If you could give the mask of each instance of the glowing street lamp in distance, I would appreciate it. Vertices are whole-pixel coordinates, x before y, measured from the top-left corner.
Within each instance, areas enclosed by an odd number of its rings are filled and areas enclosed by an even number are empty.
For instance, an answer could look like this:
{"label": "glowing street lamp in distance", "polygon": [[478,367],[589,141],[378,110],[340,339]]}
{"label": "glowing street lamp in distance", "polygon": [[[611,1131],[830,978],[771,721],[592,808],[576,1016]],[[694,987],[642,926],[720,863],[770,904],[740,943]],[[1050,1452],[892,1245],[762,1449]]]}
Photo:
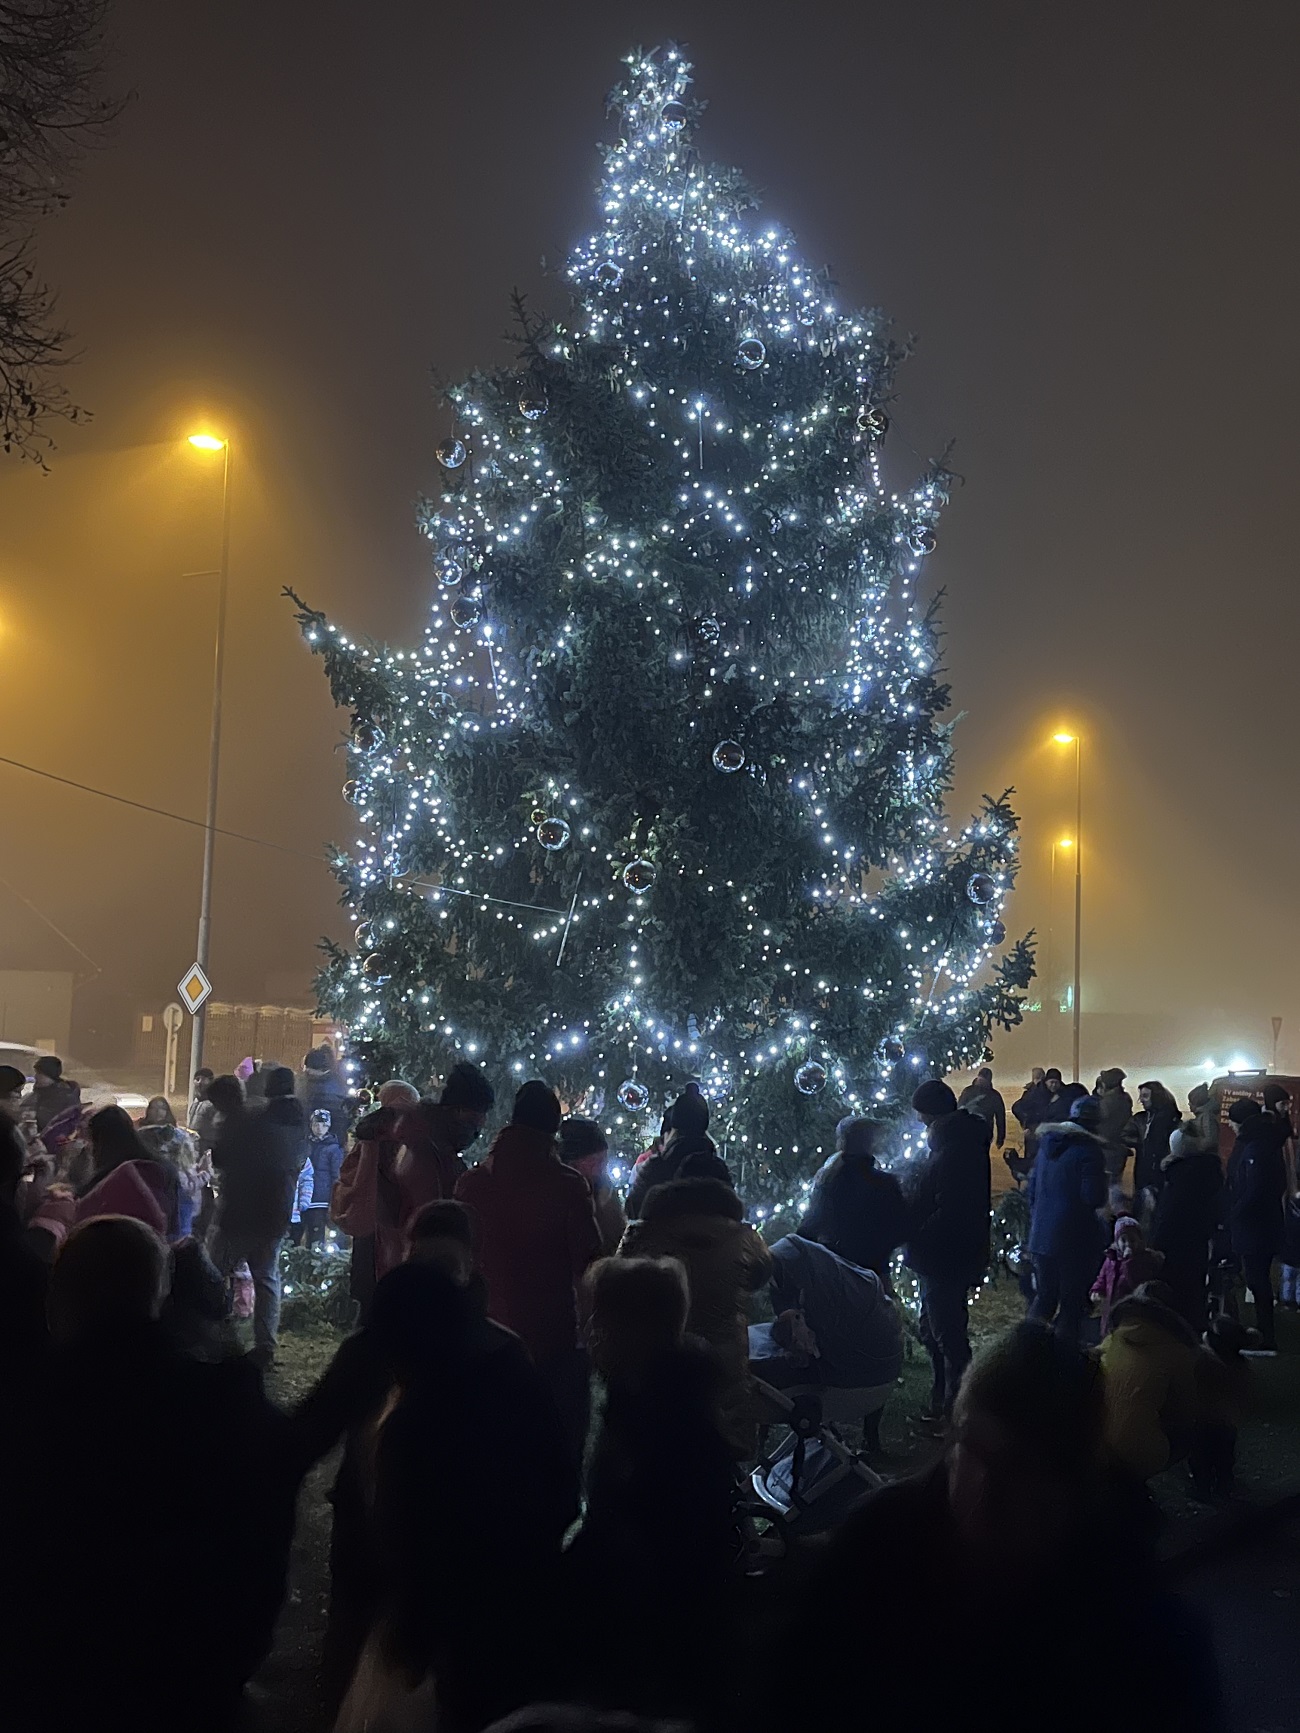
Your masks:
{"label": "glowing street lamp in distance", "polygon": [[203,451],[212,452],[224,450],[227,442],[213,435],[205,433],[195,433],[188,436],[188,442],[191,446]]}

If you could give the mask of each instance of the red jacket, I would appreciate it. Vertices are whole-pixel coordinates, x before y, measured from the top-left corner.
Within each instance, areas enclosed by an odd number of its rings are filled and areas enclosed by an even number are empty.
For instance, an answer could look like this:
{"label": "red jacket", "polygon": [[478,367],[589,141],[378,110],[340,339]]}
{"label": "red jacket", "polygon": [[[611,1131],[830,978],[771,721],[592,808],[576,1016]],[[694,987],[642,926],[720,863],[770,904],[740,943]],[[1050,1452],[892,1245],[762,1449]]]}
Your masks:
{"label": "red jacket", "polygon": [[342,1230],[355,1238],[374,1236],[376,1281],[405,1259],[410,1222],[425,1204],[451,1197],[467,1167],[452,1145],[447,1112],[435,1103],[422,1102],[399,1116],[384,1108],[357,1123],[357,1141],[344,1160],[331,1197],[330,1216]]}
{"label": "red jacket", "polygon": [[588,1265],[601,1254],[602,1246],[591,1191],[584,1176],[561,1163],[553,1137],[525,1126],[509,1125],[499,1133],[484,1161],[464,1175],[455,1188],[455,1197],[472,1210],[477,1222],[479,1267],[488,1285],[490,1318],[519,1334],[539,1365],[578,1344],[577,1286]]}

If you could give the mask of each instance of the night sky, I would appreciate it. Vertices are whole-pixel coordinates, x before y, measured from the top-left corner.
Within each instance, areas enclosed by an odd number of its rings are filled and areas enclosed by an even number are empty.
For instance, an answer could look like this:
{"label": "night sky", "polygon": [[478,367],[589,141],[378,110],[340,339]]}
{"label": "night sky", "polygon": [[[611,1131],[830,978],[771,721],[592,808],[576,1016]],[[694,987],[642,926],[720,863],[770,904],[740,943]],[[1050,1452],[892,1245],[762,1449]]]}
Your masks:
{"label": "night sky", "polygon": [[[43,229],[40,250],[80,356],[66,382],[95,419],[61,434],[51,474],[0,464],[0,752],[143,801],[202,816],[215,581],[218,528],[218,465],[180,443],[202,421],[235,440],[232,606],[221,823],[309,853],[352,835],[343,801],[342,721],[278,591],[287,582],[355,634],[418,641],[432,581],[412,502],[437,484],[432,450],[448,424],[430,381],[510,358],[502,340],[512,285],[558,311],[562,292],[544,273],[588,229],[604,98],[627,48],[674,38],[688,44],[708,111],[699,141],[706,156],[739,164],[812,261],[830,264],[844,304],[882,305],[919,344],[900,376],[887,462],[899,485],[950,441],[962,476],[929,575],[948,590],[944,613],[958,734],[957,809],[1014,783],[1025,828],[1025,872],[1007,924],[1046,930],[1049,841],[1072,827],[1070,765],[1046,737],[1064,722],[1087,737],[1086,1006],[1224,1018],[1265,1057],[1270,1014],[1288,1017],[1281,1057],[1300,1061],[1295,892],[1300,826],[1296,789],[1297,180],[1294,110],[1300,13],[1281,3],[991,4],[984,0],[624,6],[120,0],[107,83],[134,95],[112,139],[83,165],[69,208]],[[3,879],[70,935],[129,1001],[160,1006],[193,956],[201,834],[0,768]],[[212,968],[219,998],[268,1003],[305,993],[320,933],[345,930],[325,866],[234,841],[219,843]],[[81,967],[80,959],[0,884],[0,966]],[[1057,949],[1068,946],[1068,887],[1058,882]]]}

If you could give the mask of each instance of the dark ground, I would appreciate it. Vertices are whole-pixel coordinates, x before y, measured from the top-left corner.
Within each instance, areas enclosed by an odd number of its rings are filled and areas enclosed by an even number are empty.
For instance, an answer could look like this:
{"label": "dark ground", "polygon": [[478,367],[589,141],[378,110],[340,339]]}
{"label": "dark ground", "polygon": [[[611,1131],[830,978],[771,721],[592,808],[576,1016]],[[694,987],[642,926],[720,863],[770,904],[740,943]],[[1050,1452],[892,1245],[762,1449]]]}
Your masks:
{"label": "dark ground", "polygon": [[[1181,1588],[1202,1608],[1211,1622],[1230,1709],[1232,1733],[1296,1733],[1300,1728],[1300,1513],[1287,1522],[1271,1521],[1245,1545],[1233,1545],[1233,1536],[1254,1511],[1300,1488],[1300,1314],[1279,1313],[1280,1358],[1253,1361],[1254,1396],[1239,1448],[1239,1495],[1232,1508],[1219,1511],[1193,1502],[1179,1470],[1159,1477],[1152,1486],[1169,1521],[1165,1550],[1177,1561]],[[328,1733],[318,1697],[316,1670],[325,1618],[330,1511],[325,1497],[335,1469],[332,1458],[311,1474],[301,1494],[287,1599],[274,1650],[252,1687],[260,1733]],[[928,1364],[915,1348],[882,1425],[886,1472],[896,1476],[923,1467],[936,1453],[936,1442],[913,1423],[929,1387]],[[334,1331],[286,1334],[268,1388],[275,1399],[288,1406],[307,1390],[327,1364],[340,1338]],[[971,1311],[975,1339],[993,1335],[1022,1315],[1022,1302],[1012,1283],[1005,1281],[985,1291]],[[1119,1652],[1098,1664],[1123,1666]],[[991,1636],[1003,1627],[991,1621]]]}

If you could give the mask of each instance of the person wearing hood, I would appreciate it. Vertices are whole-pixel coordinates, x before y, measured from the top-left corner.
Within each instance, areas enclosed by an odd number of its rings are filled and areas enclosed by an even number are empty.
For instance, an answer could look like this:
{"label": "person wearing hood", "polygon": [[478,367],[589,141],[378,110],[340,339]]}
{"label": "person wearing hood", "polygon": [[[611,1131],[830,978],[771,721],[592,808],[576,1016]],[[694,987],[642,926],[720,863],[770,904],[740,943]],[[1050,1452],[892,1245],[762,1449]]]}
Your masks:
{"label": "person wearing hood", "polygon": [[1030,1080],[1012,1107],[1012,1114],[1020,1124],[1024,1133],[1025,1159],[1031,1163],[1036,1154],[1037,1138],[1037,1127],[1045,1120],[1053,1117],[1045,1081],[1046,1074],[1042,1067],[1033,1067]]}
{"label": "person wearing hood", "polygon": [[1121,1186],[1130,1151],[1126,1136],[1133,1113],[1132,1097],[1123,1087],[1126,1075],[1120,1067],[1114,1067],[1100,1071],[1094,1093],[1100,1111],[1095,1133],[1104,1145],[1106,1173],[1112,1188]]}
{"label": "person wearing hood", "polygon": [[919,1163],[907,1195],[912,1225],[903,1258],[919,1279],[922,1296],[920,1335],[932,1362],[933,1386],[925,1419],[942,1420],[949,1416],[971,1354],[968,1323],[969,1291],[983,1280],[989,1265],[991,1182],[990,1155],[991,1127],[977,1116],[959,1111],[953,1090],[940,1080],[929,1080],[918,1087],[911,1104],[926,1128],[928,1155]]}
{"label": "person wearing hood", "polygon": [[751,1454],[757,1426],[751,1418],[747,1298],[770,1280],[772,1257],[760,1234],[744,1220],[744,1207],[729,1184],[708,1177],[678,1179],[653,1189],[645,1201],[641,1217],[630,1222],[619,1250],[619,1257],[676,1258],[685,1266],[690,1296],[688,1331],[708,1343],[719,1359],[724,1381],[720,1397],[726,1434],[738,1456]]}
{"label": "person wearing hood", "polygon": [[1029,1316],[1054,1325],[1058,1333],[1077,1344],[1089,1303],[1089,1292],[1106,1242],[1099,1214],[1106,1200],[1106,1147],[1096,1129],[1101,1119],[1101,1106],[1095,1097],[1086,1095],[1072,1102],[1069,1121],[1043,1124],[1039,1129],[1039,1151],[1027,1185],[1031,1222],[1028,1246],[1033,1265],[1036,1292]]}
{"label": "person wearing hood", "polygon": [[80,1085],[64,1076],[62,1060],[53,1055],[43,1055],[34,1064],[33,1089],[28,1105],[33,1115],[37,1133],[50,1155],[57,1157],[80,1128],[83,1110]]}
{"label": "person wearing hood", "polygon": [[1263,1353],[1276,1352],[1274,1309],[1271,1266],[1283,1243],[1286,1178],[1284,1154],[1285,1133],[1276,1116],[1265,1112],[1257,1101],[1245,1096],[1232,1103],[1227,1117],[1236,1128],[1236,1140],[1227,1166],[1226,1183],[1229,1228],[1233,1254],[1240,1260],[1245,1281],[1254,1304]]}
{"label": "person wearing hood", "polygon": [[1004,1099],[994,1085],[992,1069],[986,1066],[977,1072],[973,1081],[962,1093],[958,1100],[959,1107],[984,1119],[992,1128],[995,1148],[1002,1150],[1006,1139],[1006,1113]]}
{"label": "person wearing hood", "polygon": [[560,1155],[564,1163],[582,1174],[591,1188],[604,1256],[612,1256],[617,1250],[627,1223],[623,1205],[608,1175],[609,1148],[604,1132],[595,1121],[570,1116],[562,1122],[560,1129]]}
{"label": "person wearing hood", "polygon": [[1134,1169],[1134,1190],[1139,1199],[1144,1192],[1157,1193],[1163,1180],[1162,1163],[1168,1154],[1172,1133],[1181,1123],[1181,1113],[1175,1099],[1161,1082],[1153,1080],[1139,1086],[1140,1111],[1133,1117],[1132,1128],[1137,1147]]}
{"label": "person wearing hood", "polygon": [[626,1200],[626,1213],[630,1221],[640,1217],[646,1197],[654,1187],[677,1179],[698,1178],[715,1179],[732,1186],[731,1175],[708,1135],[709,1107],[698,1085],[692,1081],[677,1099],[665,1119],[662,1151],[637,1164],[634,1180]]}
{"label": "person wearing hood", "polygon": [[817,1173],[806,1211],[796,1231],[801,1238],[821,1244],[849,1262],[874,1271],[887,1285],[891,1255],[906,1239],[908,1221],[907,1208],[898,1177],[877,1167],[876,1149],[886,1130],[880,1122],[861,1117],[848,1117],[837,1125],[837,1151]]}
{"label": "person wearing hood", "polygon": [[331,1198],[331,1216],[337,1226],[353,1238],[353,1293],[365,1309],[377,1281],[404,1261],[408,1226],[425,1204],[450,1198],[467,1168],[462,1156],[480,1134],[496,1098],[485,1074],[468,1061],[459,1061],[450,1070],[438,1102],[420,1100],[411,1086],[394,1079],[380,1088],[380,1106],[357,1122],[353,1147],[343,1161]]}
{"label": "person wearing hood", "polygon": [[1111,1332],[1105,1337],[1100,1351],[1105,1405],[1105,1443],[1112,1463],[1141,1482],[1149,1480],[1191,1447],[1199,1415],[1198,1370],[1199,1342],[1191,1328],[1170,1303],[1172,1295],[1162,1282],[1148,1282],[1114,1308]]}
{"label": "person wearing hood", "polygon": [[1161,1184],[1157,1193],[1150,1235],[1151,1246],[1164,1256],[1163,1279],[1173,1293],[1177,1309],[1198,1335],[1206,1329],[1210,1248],[1219,1220],[1223,1186],[1223,1174],[1217,1147],[1217,1123],[1212,1142],[1207,1142],[1201,1120],[1195,1119],[1175,1129],[1170,1138],[1170,1148],[1161,1165]]}
{"label": "person wearing hood", "polygon": [[240,1098],[240,1087],[236,1078],[217,1078],[209,1094],[222,1119],[212,1159],[221,1184],[211,1251],[214,1261],[228,1282],[239,1264],[247,1261],[255,1292],[253,1328],[255,1362],[266,1370],[272,1363],[277,1343],[281,1298],[279,1251],[291,1221],[298,1178],[306,1155],[307,1135],[303,1109],[294,1092],[294,1074],[286,1067],[270,1067],[265,1074],[265,1106],[251,1113]]}
{"label": "person wearing hood", "polygon": [[487,1284],[489,1317],[519,1335],[549,1386],[576,1455],[586,1438],[589,1403],[587,1359],[578,1339],[578,1290],[588,1266],[601,1254],[601,1240],[591,1189],[584,1176],[561,1161],[556,1141],[563,1112],[557,1095],[542,1081],[525,1082],[516,1095],[509,1124],[498,1133],[485,1159],[459,1179],[454,1196],[469,1209],[476,1226],[479,1268]]}

